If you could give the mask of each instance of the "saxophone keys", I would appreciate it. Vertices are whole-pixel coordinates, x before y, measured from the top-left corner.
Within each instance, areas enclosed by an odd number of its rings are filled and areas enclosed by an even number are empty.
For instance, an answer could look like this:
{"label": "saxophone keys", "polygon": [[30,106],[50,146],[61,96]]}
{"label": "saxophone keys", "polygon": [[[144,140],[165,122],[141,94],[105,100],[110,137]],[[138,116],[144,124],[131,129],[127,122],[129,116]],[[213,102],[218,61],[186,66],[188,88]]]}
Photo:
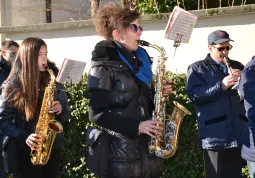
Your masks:
{"label": "saxophone keys", "polygon": [[176,126],[175,122],[171,121],[167,124],[167,126],[170,131],[174,131]]}
{"label": "saxophone keys", "polygon": [[168,151],[172,151],[173,149],[172,145],[171,144],[167,144],[166,147],[166,148]]}
{"label": "saxophone keys", "polygon": [[171,142],[174,138],[174,133],[170,132],[166,135],[167,142]]}
{"label": "saxophone keys", "polygon": [[149,147],[149,153],[154,153],[156,149],[155,145],[151,144],[150,143],[148,149]]}
{"label": "saxophone keys", "polygon": [[158,150],[156,150],[155,155],[159,157],[163,157],[164,155],[164,150],[160,149]]}

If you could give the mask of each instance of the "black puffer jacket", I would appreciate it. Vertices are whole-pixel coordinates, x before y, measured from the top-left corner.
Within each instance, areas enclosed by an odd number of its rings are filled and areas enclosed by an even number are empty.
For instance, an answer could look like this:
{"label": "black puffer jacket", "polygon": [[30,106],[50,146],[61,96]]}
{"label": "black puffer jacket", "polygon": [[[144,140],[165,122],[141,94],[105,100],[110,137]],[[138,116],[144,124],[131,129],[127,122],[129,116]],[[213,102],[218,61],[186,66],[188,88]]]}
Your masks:
{"label": "black puffer jacket", "polygon": [[[89,115],[91,121],[102,127],[115,132],[115,135],[110,135],[109,147],[110,151],[109,156],[109,173],[108,177],[113,178],[158,178],[163,168],[163,160],[148,152],[148,144],[150,137],[144,134],[138,135],[138,129],[140,121],[147,120],[151,118],[153,104],[150,89],[147,85],[136,78],[133,71],[120,59],[117,50],[117,45],[111,41],[101,41],[96,46],[93,52],[92,65],[89,75],[88,82],[88,87],[90,95]],[[127,58],[129,57],[122,54]]]}
{"label": "black puffer jacket", "polygon": [[[5,101],[5,96],[9,94],[3,89],[1,92],[0,103],[0,135],[5,135],[11,137],[17,138],[19,148],[23,150],[31,150],[25,142],[26,139],[30,134],[35,132],[35,129],[38,119],[33,119],[29,121],[26,121],[25,115],[23,111],[19,111],[10,104]],[[62,108],[62,113],[58,115],[55,115],[55,119],[62,123],[67,122],[70,117],[70,108],[67,100],[67,96],[62,84],[58,83],[57,82],[54,97],[55,101],[60,101]],[[61,134],[57,134],[53,147],[53,149],[59,149],[63,148],[64,144],[64,133],[62,132]],[[53,70],[56,75],[58,73],[57,69],[54,64],[48,62],[48,66]],[[39,95],[38,104],[40,106],[43,99],[44,91],[40,91]],[[16,81],[7,80],[3,83],[11,84]]]}

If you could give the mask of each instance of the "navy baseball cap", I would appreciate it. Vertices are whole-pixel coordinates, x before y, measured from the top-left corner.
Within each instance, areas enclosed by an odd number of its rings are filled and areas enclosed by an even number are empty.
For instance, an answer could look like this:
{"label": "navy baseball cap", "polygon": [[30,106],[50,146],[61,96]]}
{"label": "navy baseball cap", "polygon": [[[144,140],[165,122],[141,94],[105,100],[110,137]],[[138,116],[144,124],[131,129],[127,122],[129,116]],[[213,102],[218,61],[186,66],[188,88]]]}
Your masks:
{"label": "navy baseball cap", "polygon": [[220,44],[228,41],[232,41],[234,42],[233,40],[229,38],[229,34],[225,31],[221,30],[217,30],[213,32],[208,36],[208,44],[211,45],[216,44]]}

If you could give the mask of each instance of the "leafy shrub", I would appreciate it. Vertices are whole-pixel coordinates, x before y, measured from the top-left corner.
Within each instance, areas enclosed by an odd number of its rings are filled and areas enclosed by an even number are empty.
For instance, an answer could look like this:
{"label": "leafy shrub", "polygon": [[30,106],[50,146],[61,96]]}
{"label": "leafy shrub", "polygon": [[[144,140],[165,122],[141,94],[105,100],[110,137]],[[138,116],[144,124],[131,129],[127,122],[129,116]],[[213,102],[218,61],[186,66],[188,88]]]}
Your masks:
{"label": "leafy shrub", "polygon": [[62,160],[62,165],[60,175],[61,178],[92,178],[93,174],[86,169],[85,162],[86,138],[85,140],[86,129],[90,123],[88,119],[88,100],[87,81],[87,77],[88,76],[84,75],[80,83],[75,85],[67,85],[65,86],[68,96],[71,109],[71,117],[68,124],[64,125],[65,135],[65,149],[63,153]]}

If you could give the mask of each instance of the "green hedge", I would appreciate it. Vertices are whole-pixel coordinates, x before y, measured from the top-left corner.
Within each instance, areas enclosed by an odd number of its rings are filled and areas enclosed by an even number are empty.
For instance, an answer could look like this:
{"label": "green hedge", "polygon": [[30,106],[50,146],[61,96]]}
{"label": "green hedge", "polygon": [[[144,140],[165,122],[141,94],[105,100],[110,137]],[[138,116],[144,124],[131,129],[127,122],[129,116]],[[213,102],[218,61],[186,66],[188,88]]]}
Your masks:
{"label": "green hedge", "polygon": [[[203,178],[203,158],[201,153],[198,148],[197,124],[196,122],[194,109],[186,94],[186,74],[179,74],[167,73],[167,78],[170,78],[173,82],[174,89],[177,93],[175,95],[171,95],[170,100],[170,106],[173,101],[177,101],[187,108],[192,114],[192,115],[185,117],[182,123],[179,136],[178,148],[176,154],[169,159],[165,159],[165,170],[162,178]],[[87,76],[84,75],[79,85],[67,85],[66,87],[72,111],[72,116],[68,124],[64,126],[65,132],[65,149],[62,158],[62,165],[60,175],[61,178],[94,178],[93,174],[87,170],[85,162],[85,154],[86,144],[85,135],[87,127],[91,124],[88,119],[88,103],[87,80]],[[245,175],[248,175],[246,168]]]}

